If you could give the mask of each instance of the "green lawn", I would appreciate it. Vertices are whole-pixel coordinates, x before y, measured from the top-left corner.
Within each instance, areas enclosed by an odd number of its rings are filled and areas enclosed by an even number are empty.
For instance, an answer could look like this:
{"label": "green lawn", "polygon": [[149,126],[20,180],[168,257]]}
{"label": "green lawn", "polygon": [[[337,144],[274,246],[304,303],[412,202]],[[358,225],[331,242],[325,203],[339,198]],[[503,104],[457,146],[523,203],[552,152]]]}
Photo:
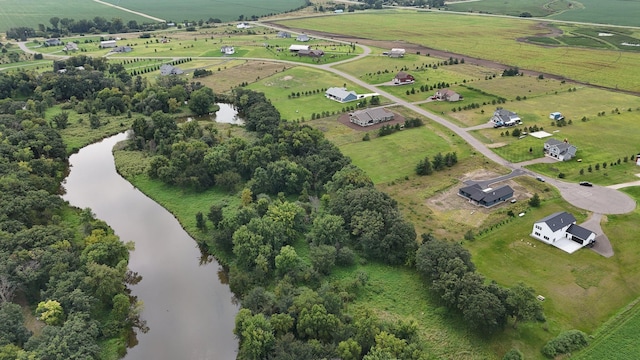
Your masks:
{"label": "green lawn", "polygon": [[[348,90],[352,90],[359,94],[368,93],[365,89],[355,86],[338,76],[320,70],[304,67],[295,67],[268,77],[248,86],[251,90],[262,92],[267,96],[285,119],[290,120],[311,120],[313,113],[321,113],[325,111],[338,114],[347,106],[355,106],[356,101],[344,104],[326,98],[324,89],[331,87],[343,87],[345,84]],[[300,93],[300,97],[290,98],[292,93]],[[315,92],[316,92],[304,96],[304,92]]]}
{"label": "green lawn", "polygon": [[605,2],[597,0],[580,0],[580,2],[574,3],[572,10],[561,12],[550,16],[550,18],[562,20],[619,25],[634,26],[638,25],[636,14],[640,13],[640,1],[636,0],[609,0]]}
{"label": "green lawn", "polygon": [[[527,12],[536,17],[543,17],[552,14],[554,11],[567,9],[569,1],[563,0],[551,2],[548,0],[512,0],[508,1],[500,0],[481,0],[483,1],[454,3],[454,2],[447,4],[447,10],[466,12],[481,12],[495,14],[501,14],[513,16],[518,16],[523,13]],[[550,2],[556,6],[553,9],[549,8]]]}

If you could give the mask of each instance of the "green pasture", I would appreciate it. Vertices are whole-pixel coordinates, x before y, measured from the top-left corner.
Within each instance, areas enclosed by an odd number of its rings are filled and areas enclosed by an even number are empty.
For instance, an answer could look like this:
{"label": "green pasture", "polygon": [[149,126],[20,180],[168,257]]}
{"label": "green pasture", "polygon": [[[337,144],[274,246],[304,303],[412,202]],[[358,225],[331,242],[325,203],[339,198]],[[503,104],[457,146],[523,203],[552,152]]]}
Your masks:
{"label": "green pasture", "polygon": [[569,1],[565,0],[556,1],[542,0],[512,0],[508,1],[500,0],[482,0],[480,1],[455,3],[457,2],[449,2],[446,6],[447,10],[463,12],[478,12],[516,16],[526,12],[530,13],[533,17],[545,17],[557,11],[569,9]]}
{"label": "green pasture", "polygon": [[640,51],[640,46],[634,46],[632,45],[640,43],[640,37],[635,33],[635,37],[629,35],[634,35],[632,31],[626,29],[610,28],[596,28],[578,27],[572,31],[574,34],[578,34],[595,39],[599,41],[607,44],[611,47],[617,49],[621,49],[629,51]]}
{"label": "green pasture", "polygon": [[[337,114],[342,113],[347,106],[355,106],[357,101],[346,103],[340,103],[326,98],[324,89],[331,87],[342,87],[346,85],[347,90],[354,90],[357,94],[369,93],[365,89],[355,86],[340,77],[324,71],[305,67],[296,67],[276,74],[248,86],[249,89],[265,93],[281,114],[283,119],[292,120],[311,120],[312,114],[326,111]],[[290,98],[291,93],[301,93],[300,97]],[[303,92],[317,92],[306,95]]]}
{"label": "green pasture", "polygon": [[[125,115],[119,116],[112,116],[102,112],[98,114],[101,118],[102,125],[96,129],[91,128],[89,122],[89,114],[79,114],[72,110],[65,110],[69,115],[69,123],[67,128],[59,130],[68,152],[73,153],[85,146],[100,140],[107,136],[119,133],[125,131],[130,128],[133,122],[133,118],[129,118]],[[53,116],[63,111],[59,106],[55,106],[46,110],[45,118],[49,122]]]}
{"label": "green pasture", "polygon": [[353,163],[365,171],[376,184],[385,183],[395,180],[415,175],[415,168],[419,161],[427,156],[431,158],[438,153],[456,152],[460,162],[470,155],[470,149],[465,142],[428,122],[424,127],[406,129],[384,137],[374,137],[369,141],[354,142],[340,146],[341,151],[352,159]]}
{"label": "green pasture", "polygon": [[557,13],[549,16],[551,18],[561,20],[584,22],[628,26],[638,26],[637,16],[640,12],[640,1],[636,0],[609,0],[605,1],[595,0],[581,0],[578,2],[572,2],[574,5],[570,10]]}
{"label": "green pasture", "polygon": [[[568,78],[589,83],[633,91],[640,91],[640,72],[634,71],[640,61],[640,54],[633,52],[623,52],[612,50],[601,50],[572,47],[543,47],[518,41],[516,39],[537,36],[544,30],[537,21],[520,19],[500,18],[451,14],[439,12],[424,12],[416,13],[396,11],[382,11],[363,14],[349,15],[349,26],[345,27],[341,17],[329,17],[307,18],[303,20],[283,20],[281,23],[287,26],[383,40],[394,40],[398,39],[456,53],[495,61],[512,66],[564,76]],[[377,26],[368,26],[373,23]]]}
{"label": "green pasture", "polygon": [[116,5],[164,19],[168,21],[181,22],[188,20],[206,20],[210,18],[217,18],[223,21],[232,21],[236,20],[241,16],[247,19],[254,15],[258,16],[279,13],[299,7],[306,3],[302,0],[271,0],[267,2],[259,0],[244,0],[240,3],[224,0],[191,0],[182,3],[178,3],[168,0],[158,0],[153,2],[149,2],[145,0],[128,0],[124,1],[114,0],[107,0],[105,1]]}
{"label": "green pasture", "polygon": [[[25,26],[37,29],[39,24],[43,24],[48,27],[52,27],[48,19],[56,16],[60,18],[70,18],[75,20],[90,19],[100,16],[107,19],[118,18],[122,19],[125,24],[130,20],[134,20],[140,23],[156,22],[150,19],[92,1],[80,0],[55,0],[49,1],[27,0],[2,0],[0,3],[0,31],[4,32],[9,28]],[[123,2],[122,6],[126,6]]]}
{"label": "green pasture", "polygon": [[[586,349],[574,355],[576,359],[586,359],[590,360],[611,359],[630,360],[635,359],[640,351],[639,343],[635,341],[637,330],[640,326],[640,307],[638,303],[639,299],[635,299],[596,331],[590,346]],[[640,218],[638,210],[630,214],[622,215],[608,216],[608,220],[603,227],[610,238],[619,238],[626,239],[629,233],[639,233],[638,222]],[[614,249],[616,253],[624,256],[625,264],[631,266],[633,261],[632,256],[637,256],[640,251],[627,240],[618,244],[614,243]],[[640,187],[632,187],[621,190],[627,193],[640,202]],[[622,250],[630,254],[621,254]]]}
{"label": "green pasture", "polygon": [[571,89],[575,86],[558,80],[546,78],[540,79],[535,76],[521,76],[503,77],[499,75],[494,78],[483,79],[466,85],[466,87],[477,89],[486,93],[511,100],[515,100],[517,96],[531,98],[565,92]]}

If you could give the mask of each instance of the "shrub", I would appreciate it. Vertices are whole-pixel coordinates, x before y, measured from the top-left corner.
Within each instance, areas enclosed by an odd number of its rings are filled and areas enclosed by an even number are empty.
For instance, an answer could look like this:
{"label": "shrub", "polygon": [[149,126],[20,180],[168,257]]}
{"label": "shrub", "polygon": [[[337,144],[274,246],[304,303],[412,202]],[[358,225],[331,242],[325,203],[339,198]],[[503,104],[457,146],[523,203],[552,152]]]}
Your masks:
{"label": "shrub", "polygon": [[578,330],[570,330],[560,334],[555,338],[549,341],[542,349],[542,354],[549,358],[554,358],[558,355],[567,354],[585,347],[588,345],[587,335],[583,332]]}
{"label": "shrub", "polygon": [[511,349],[503,356],[502,360],[523,360],[524,358],[523,354],[517,349]]}

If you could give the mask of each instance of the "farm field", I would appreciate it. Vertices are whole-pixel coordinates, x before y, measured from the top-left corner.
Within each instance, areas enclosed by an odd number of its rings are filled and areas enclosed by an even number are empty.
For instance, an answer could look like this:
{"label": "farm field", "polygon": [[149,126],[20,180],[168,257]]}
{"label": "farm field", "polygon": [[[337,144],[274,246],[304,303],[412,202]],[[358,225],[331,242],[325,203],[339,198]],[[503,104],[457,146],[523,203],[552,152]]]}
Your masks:
{"label": "farm field", "polygon": [[261,16],[283,12],[305,5],[305,0],[271,0],[267,2],[260,0],[243,0],[241,4],[235,1],[223,0],[190,0],[186,3],[180,3],[178,7],[175,2],[167,0],[158,0],[151,2],[143,0],[104,0],[106,2],[164,19],[168,21],[179,22],[186,20],[206,20],[210,18],[216,18],[225,22],[237,20],[241,16],[246,19],[248,19],[253,16]]}
{"label": "farm field", "polygon": [[618,25],[629,26],[638,26],[637,15],[632,15],[640,13],[640,1],[636,0],[609,0],[605,2],[597,0],[580,0],[579,5],[570,10],[551,15],[549,18],[561,20],[584,22]]}
{"label": "farm field", "polygon": [[156,22],[147,18],[92,1],[82,0],[53,0],[49,1],[29,0],[2,0],[0,8],[0,32],[3,32],[10,28],[24,26],[38,29],[38,24],[43,24],[50,27],[49,19],[55,16],[62,18],[71,18],[76,20],[87,19],[92,19],[98,15],[107,19],[116,18],[120,18],[125,23],[131,20],[135,20],[139,23],[152,22]]}
{"label": "farm field", "polygon": [[[345,107],[355,106],[357,102],[341,103],[325,98],[325,89],[332,87],[342,87],[346,84],[347,90],[353,90],[359,94],[369,93],[365,89],[358,87],[339,77],[330,73],[315,69],[304,67],[295,67],[268,77],[248,86],[248,88],[255,91],[264,92],[281,114],[283,119],[292,120],[311,120],[313,113],[320,114],[325,111],[335,115],[345,111]],[[295,98],[290,96],[296,94]],[[384,103],[385,99],[380,99]]]}
{"label": "farm field", "polygon": [[[350,27],[345,27],[343,17],[319,17],[300,20],[285,20],[280,23],[287,26],[382,40],[393,40],[402,39],[408,42],[469,56],[491,60],[512,66],[559,75],[582,82],[640,92],[640,73],[629,72],[640,60],[640,53],[563,47],[544,47],[517,41],[518,38],[537,36],[544,30],[537,21],[533,20],[484,17],[430,12],[418,13],[395,11],[381,11],[373,13],[349,15]],[[481,37],[477,36],[478,32],[485,35]],[[367,26],[375,22],[375,27]]]}
{"label": "farm field", "polygon": [[565,0],[555,1],[551,2],[547,0],[512,0],[508,2],[500,0],[482,0],[471,2],[459,2],[461,3],[451,2],[446,5],[447,10],[463,12],[480,12],[494,14],[500,14],[514,16],[518,16],[526,12],[535,17],[544,17],[552,14],[557,11],[561,11],[569,9],[569,1]]}

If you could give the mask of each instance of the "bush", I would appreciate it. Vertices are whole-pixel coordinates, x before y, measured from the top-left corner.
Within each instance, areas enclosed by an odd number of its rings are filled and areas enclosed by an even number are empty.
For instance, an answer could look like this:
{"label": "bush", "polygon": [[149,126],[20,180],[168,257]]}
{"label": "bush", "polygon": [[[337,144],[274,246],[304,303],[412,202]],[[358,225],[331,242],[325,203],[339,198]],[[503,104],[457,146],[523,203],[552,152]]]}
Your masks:
{"label": "bush", "polygon": [[578,330],[570,330],[560,334],[555,338],[549,341],[542,349],[542,354],[549,358],[554,358],[558,355],[567,354],[585,347],[588,345],[587,335],[583,332]]}
{"label": "bush", "polygon": [[350,248],[345,246],[340,248],[337,252],[336,257],[336,264],[340,266],[350,266],[354,264],[355,262],[355,252]]}
{"label": "bush", "polygon": [[511,349],[503,356],[502,360],[523,360],[524,358],[523,354],[517,349]]}

